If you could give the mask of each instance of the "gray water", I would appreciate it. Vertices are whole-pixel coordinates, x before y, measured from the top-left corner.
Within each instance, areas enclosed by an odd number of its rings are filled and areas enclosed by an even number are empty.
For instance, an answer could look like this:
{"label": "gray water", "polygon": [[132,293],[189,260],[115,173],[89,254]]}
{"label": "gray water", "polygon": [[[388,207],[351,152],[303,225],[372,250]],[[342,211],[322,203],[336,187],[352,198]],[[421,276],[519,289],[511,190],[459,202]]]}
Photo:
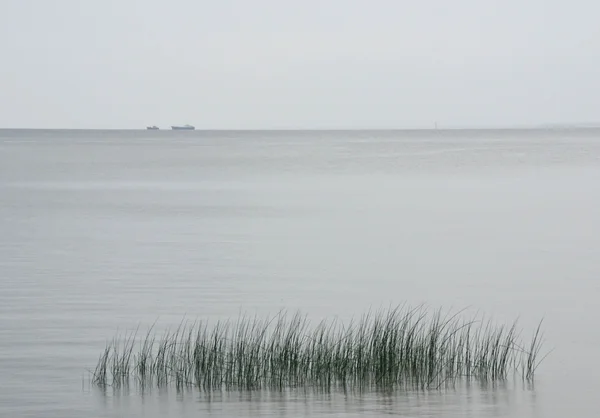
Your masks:
{"label": "gray water", "polygon": [[[531,417],[597,417],[595,401],[600,388],[598,346],[600,247],[600,130],[379,131],[341,132],[0,131],[0,417],[214,417],[303,416]],[[484,312],[499,322],[511,322],[518,317],[526,337],[543,316],[547,351],[553,350],[540,366],[534,386],[515,381],[484,387],[473,383],[445,391],[381,393],[319,393],[294,390],[283,392],[207,393],[155,390],[149,393],[102,391],[90,385],[87,369],[93,368],[107,340],[120,330],[177,324],[183,319],[236,317],[240,311],[271,315],[283,308],[301,310],[315,320],[337,316],[343,319],[366,312],[370,308],[406,303]]]}

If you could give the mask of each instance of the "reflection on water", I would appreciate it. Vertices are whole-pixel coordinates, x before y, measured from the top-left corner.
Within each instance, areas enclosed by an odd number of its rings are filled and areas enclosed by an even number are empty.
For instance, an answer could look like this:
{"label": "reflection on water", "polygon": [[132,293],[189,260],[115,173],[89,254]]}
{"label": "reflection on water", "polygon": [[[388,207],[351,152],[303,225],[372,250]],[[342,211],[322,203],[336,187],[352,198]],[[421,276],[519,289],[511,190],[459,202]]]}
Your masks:
{"label": "reflection on water", "polygon": [[150,388],[144,391],[127,388],[116,390],[105,390],[95,387],[91,389],[95,399],[104,411],[120,411],[127,416],[159,417],[165,414],[198,413],[203,415],[256,417],[265,416],[323,416],[327,415],[360,416],[409,416],[418,417],[445,416],[468,417],[537,416],[534,390],[531,385],[521,382],[509,382],[502,384],[486,385],[465,383],[453,389],[434,391],[365,392],[338,390],[326,392],[308,389],[278,391],[234,392],[199,392],[194,390],[184,391]]}
{"label": "reflection on water", "polygon": [[[296,416],[351,416],[536,417],[595,416],[600,376],[590,372],[600,367],[596,353],[600,338],[594,331],[600,275],[600,187],[600,130],[542,131],[189,132],[51,131],[0,131],[0,416],[88,417]],[[468,385],[449,390],[384,393],[304,392],[202,393],[152,389],[141,395],[133,385],[128,393],[101,392],[88,384],[88,368],[93,368],[105,344],[118,330],[144,328],[156,322],[159,329],[178,325],[182,318],[212,320],[236,317],[240,311],[263,316],[285,309],[306,312],[312,321],[335,317],[345,321],[370,309],[403,303],[468,310],[492,316],[494,322],[509,323],[519,316],[526,340],[543,316],[548,349],[555,349],[540,367],[534,389],[519,381],[491,387]]]}

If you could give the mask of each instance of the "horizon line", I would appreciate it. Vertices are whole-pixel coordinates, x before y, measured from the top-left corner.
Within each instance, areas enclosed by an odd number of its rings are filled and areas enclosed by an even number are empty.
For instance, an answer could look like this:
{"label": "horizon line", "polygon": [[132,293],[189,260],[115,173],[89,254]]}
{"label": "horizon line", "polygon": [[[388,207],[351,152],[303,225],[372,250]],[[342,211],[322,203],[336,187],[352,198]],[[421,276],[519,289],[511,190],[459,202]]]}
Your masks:
{"label": "horizon line", "polygon": [[[600,128],[600,122],[598,123],[550,123],[534,124],[512,125],[454,125],[438,126],[416,127],[364,127],[360,128],[356,127],[332,127],[324,128],[314,127],[300,128],[296,127],[262,128],[200,128],[196,127],[193,131],[411,131],[476,130],[506,130],[529,129],[587,129]],[[102,128],[98,127],[92,128],[72,128],[64,127],[60,128],[46,127],[33,128],[31,127],[0,127],[0,130],[58,130],[101,131],[146,131],[147,127],[133,128],[119,128],[115,127],[111,128]],[[159,128],[160,131],[172,131],[170,126],[166,128]]]}

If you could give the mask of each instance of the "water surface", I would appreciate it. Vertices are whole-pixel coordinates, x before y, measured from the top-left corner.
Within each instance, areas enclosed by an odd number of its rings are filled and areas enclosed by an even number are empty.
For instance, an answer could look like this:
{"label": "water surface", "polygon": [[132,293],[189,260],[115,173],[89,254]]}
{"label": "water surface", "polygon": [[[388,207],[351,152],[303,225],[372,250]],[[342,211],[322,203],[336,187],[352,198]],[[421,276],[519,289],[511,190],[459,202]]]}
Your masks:
{"label": "water surface", "polygon": [[[543,417],[596,416],[594,397],[600,387],[597,351],[600,339],[597,328],[600,265],[600,130],[566,130],[217,132],[0,130],[0,416],[98,417],[289,416]],[[183,319],[236,317],[240,311],[271,315],[282,308],[302,310],[315,320],[336,316],[345,319],[388,304],[409,303],[484,312],[505,323],[519,317],[526,336],[543,316],[548,349],[555,349],[540,368],[534,387],[518,381],[484,387],[474,384],[447,391],[386,393],[322,393],[302,391],[204,394],[154,390],[148,393],[102,391],[89,387],[86,369],[93,367],[105,343],[118,330],[149,326],[158,318],[159,327],[177,324]]]}

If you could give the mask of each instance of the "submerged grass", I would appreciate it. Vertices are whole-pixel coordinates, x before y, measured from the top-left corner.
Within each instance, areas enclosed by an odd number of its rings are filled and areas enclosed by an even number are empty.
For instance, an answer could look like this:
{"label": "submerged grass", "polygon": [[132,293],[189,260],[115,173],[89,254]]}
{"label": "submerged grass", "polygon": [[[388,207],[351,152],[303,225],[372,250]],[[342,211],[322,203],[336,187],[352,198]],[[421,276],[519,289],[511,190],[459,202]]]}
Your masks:
{"label": "submerged grass", "polygon": [[[235,322],[218,322],[210,327],[207,322],[182,323],[174,332],[168,331],[158,339],[152,328],[138,342],[137,331],[114,339],[108,343],[100,357],[92,377],[95,385],[120,387],[134,380],[141,385],[196,387],[203,390],[228,390],[303,387],[316,387],[327,389],[334,387],[370,388],[375,387],[389,389],[401,387],[434,388],[455,384],[459,380],[497,381],[507,378],[510,373],[517,373],[527,380],[532,380],[538,365],[542,341],[541,322],[528,345],[521,343],[515,323],[509,327],[493,325],[490,321],[460,319],[459,314],[445,315],[439,310],[430,315],[422,307],[410,309],[400,307],[385,311],[371,312],[346,325],[336,320],[322,322],[312,328],[306,317],[298,313],[291,315],[281,312],[273,318],[241,317]],[[137,343],[140,351],[134,352]]]}

